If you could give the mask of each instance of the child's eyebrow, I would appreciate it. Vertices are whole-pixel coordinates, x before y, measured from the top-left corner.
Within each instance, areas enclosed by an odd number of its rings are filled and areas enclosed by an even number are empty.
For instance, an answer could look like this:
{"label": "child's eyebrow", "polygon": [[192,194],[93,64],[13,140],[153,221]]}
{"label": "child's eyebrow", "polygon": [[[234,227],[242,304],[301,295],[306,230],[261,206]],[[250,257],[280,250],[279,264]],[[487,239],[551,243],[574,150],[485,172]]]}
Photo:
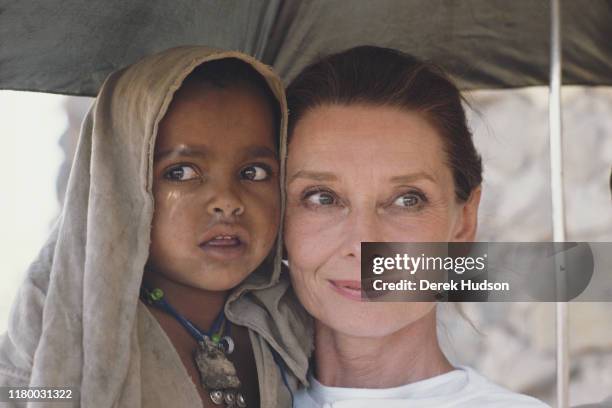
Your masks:
{"label": "child's eyebrow", "polygon": [[245,156],[247,159],[258,158],[270,158],[276,160],[278,159],[276,152],[264,146],[250,146],[244,149]]}
{"label": "child's eyebrow", "polygon": [[196,148],[183,145],[178,147],[171,149],[161,151],[156,153],[153,160],[157,160],[165,158],[169,156],[176,156],[199,157],[206,158],[210,153],[204,148]]}

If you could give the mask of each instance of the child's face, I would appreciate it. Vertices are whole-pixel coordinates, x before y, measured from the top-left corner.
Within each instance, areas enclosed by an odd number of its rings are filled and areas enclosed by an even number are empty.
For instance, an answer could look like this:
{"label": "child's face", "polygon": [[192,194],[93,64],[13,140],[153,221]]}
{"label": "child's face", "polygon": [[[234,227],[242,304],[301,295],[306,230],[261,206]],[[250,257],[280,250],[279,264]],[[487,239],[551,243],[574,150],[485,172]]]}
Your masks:
{"label": "child's face", "polygon": [[204,83],[192,83],[178,91],[164,119],[160,122],[155,150],[153,187],[155,206],[152,228],[148,271],[160,278],[202,289],[220,291],[235,287],[259,265],[271,250],[277,234],[280,215],[279,169],[275,143],[275,126],[272,108],[263,94],[250,84],[236,84],[222,88]]}

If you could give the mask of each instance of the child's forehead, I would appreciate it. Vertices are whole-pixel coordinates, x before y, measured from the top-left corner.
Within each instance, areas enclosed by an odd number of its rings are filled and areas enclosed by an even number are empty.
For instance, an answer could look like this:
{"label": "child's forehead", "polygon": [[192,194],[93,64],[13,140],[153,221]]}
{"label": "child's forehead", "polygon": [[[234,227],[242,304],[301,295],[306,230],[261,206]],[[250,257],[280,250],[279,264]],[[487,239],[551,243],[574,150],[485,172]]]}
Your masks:
{"label": "child's forehead", "polygon": [[266,85],[265,91],[261,84],[256,84],[251,81],[244,79],[239,79],[228,81],[212,81],[200,78],[187,78],[173,95],[171,106],[183,102],[188,102],[201,101],[207,99],[214,99],[219,98],[219,94],[226,93],[232,94],[232,97],[237,99],[249,97],[263,104],[269,104],[271,103],[266,92],[271,91]]}
{"label": "child's forehead", "polygon": [[278,125],[272,107],[263,94],[253,87],[232,84],[222,87],[212,84],[201,83],[178,90],[166,114],[159,125],[156,143],[156,152],[175,150],[185,152],[180,146],[195,146],[207,151],[209,155],[217,153],[230,154],[243,152],[247,153],[257,148],[265,148],[276,151]]}
{"label": "child's forehead", "polygon": [[242,80],[221,84],[204,81],[198,81],[192,80],[183,84],[175,93],[166,113],[161,122],[169,122],[173,126],[179,126],[185,122],[196,119],[205,117],[208,125],[213,126],[223,124],[223,120],[232,119],[237,122],[247,113],[257,113],[269,122],[280,121],[280,117],[272,114],[276,107],[277,101],[271,101],[262,90],[253,84]]}

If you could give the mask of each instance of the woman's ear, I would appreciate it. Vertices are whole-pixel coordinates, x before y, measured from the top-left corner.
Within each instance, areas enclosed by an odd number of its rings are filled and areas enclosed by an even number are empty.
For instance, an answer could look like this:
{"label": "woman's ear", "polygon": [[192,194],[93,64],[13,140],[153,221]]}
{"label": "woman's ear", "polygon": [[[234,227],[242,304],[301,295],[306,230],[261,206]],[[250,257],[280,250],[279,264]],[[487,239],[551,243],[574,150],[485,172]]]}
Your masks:
{"label": "woman's ear", "polygon": [[470,242],[474,241],[476,235],[478,220],[478,212],[482,189],[479,185],[472,192],[466,202],[461,205],[460,214],[453,237],[453,241],[460,242]]}

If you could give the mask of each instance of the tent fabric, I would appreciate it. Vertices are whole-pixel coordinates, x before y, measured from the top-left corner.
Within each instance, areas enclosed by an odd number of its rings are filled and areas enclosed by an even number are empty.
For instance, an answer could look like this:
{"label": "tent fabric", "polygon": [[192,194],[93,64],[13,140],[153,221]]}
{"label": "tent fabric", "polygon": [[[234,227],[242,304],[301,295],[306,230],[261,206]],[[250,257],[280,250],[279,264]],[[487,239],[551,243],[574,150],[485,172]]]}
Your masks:
{"label": "tent fabric", "polygon": [[[547,84],[549,68],[549,0],[243,0],[183,0],[172,2],[161,0],[107,0],[103,2],[83,2],[79,0],[31,0],[26,2],[0,0],[0,88],[95,96],[104,78],[111,72],[132,63],[145,55],[177,45],[198,44],[245,52],[273,66],[286,82],[314,58],[353,46],[367,44],[396,48],[440,64],[455,78],[462,89],[526,87]],[[612,85],[612,0],[562,0],[563,84]]]}

